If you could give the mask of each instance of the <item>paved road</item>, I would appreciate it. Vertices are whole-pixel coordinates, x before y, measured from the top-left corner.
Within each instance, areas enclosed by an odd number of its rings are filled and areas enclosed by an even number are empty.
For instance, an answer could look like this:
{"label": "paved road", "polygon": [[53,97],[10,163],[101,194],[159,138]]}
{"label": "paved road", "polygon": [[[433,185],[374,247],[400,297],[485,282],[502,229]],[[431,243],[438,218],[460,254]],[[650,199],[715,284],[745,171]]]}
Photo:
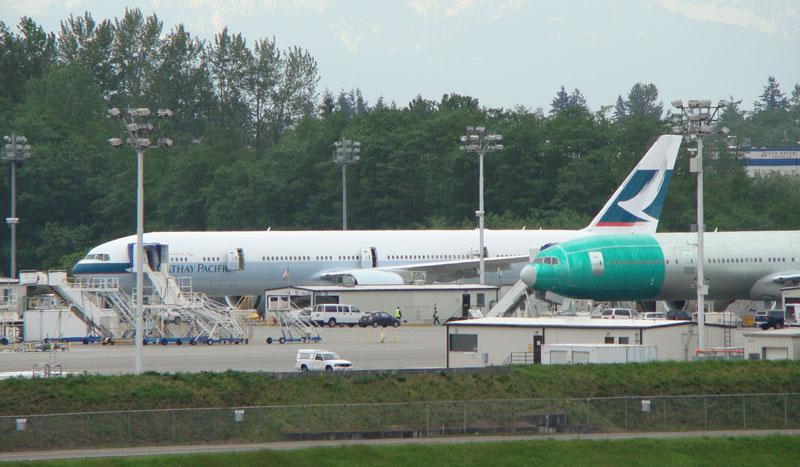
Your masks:
{"label": "paved road", "polygon": [[[323,342],[315,344],[265,344],[266,336],[280,337],[280,330],[274,327],[256,327],[249,345],[167,345],[147,345],[143,351],[143,362],[145,370],[172,372],[222,371],[230,369],[250,371],[292,371],[298,347],[331,349],[353,362],[356,369],[397,369],[442,367],[446,366],[445,327],[408,327],[395,328],[322,328]],[[106,374],[128,373],[133,371],[133,346],[120,344],[112,346],[72,344],[71,350],[63,352],[0,352],[0,373],[30,370],[34,364],[52,361],[61,364],[65,372],[84,372]],[[381,331],[384,335],[384,343],[379,343]]]}
{"label": "paved road", "polygon": [[596,440],[651,439],[695,438],[700,437],[732,437],[778,435],[779,434],[800,436],[800,430],[744,430],[738,431],[657,432],[635,433],[562,434],[550,435],[452,437],[442,438],[415,438],[393,439],[280,442],[251,444],[169,446],[47,451],[38,451],[7,453],[0,453],[0,461],[16,461],[138,456],[255,451],[260,450],[292,450],[319,447],[337,447],[347,445],[401,445],[424,444],[453,444],[537,440],[560,440],[564,441],[581,439]]}

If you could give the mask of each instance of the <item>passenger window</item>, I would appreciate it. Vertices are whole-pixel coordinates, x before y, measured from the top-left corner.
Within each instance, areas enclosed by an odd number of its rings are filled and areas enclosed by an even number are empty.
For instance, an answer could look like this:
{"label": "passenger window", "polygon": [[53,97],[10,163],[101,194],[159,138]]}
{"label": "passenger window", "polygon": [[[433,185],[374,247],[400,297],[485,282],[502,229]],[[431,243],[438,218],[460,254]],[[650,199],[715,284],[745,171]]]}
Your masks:
{"label": "passenger window", "polygon": [[359,309],[357,307],[353,306],[350,309],[350,311],[354,313],[358,313],[359,311]]}
{"label": "passenger window", "polygon": [[323,359],[323,358],[322,354],[318,354],[315,356],[315,360],[320,361],[324,360]]}

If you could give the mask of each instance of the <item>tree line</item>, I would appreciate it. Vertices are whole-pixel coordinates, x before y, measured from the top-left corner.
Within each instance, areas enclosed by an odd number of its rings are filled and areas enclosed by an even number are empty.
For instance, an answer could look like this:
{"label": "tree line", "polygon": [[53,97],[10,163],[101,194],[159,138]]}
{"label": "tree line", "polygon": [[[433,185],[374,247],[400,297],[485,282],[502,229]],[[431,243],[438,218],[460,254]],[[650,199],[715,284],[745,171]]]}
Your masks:
{"label": "tree line", "polygon": [[[175,140],[173,148],[148,150],[145,157],[145,230],[336,229],[341,226],[341,173],[332,160],[332,143],[345,137],[362,143],[361,161],[348,169],[348,223],[350,228],[474,228],[477,199],[477,157],[458,151],[458,141],[467,126],[483,126],[504,136],[504,150],[489,155],[485,163],[487,228],[577,228],[586,225],[654,140],[671,129],[672,116],[662,103],[655,83],[635,83],[612,104],[593,111],[579,90],[558,89],[547,109],[482,107],[478,98],[451,92],[433,100],[420,95],[404,105],[379,99],[370,104],[359,90],[319,90],[320,72],[314,56],[299,46],[280,48],[274,36],[253,41],[224,29],[207,42],[191,34],[182,24],[167,30],[155,14],[146,17],[139,9],[126,9],[120,19],[96,21],[90,13],[64,19],[58,32],[47,32],[28,17],[13,27],[0,23],[0,131],[26,135],[33,155],[18,171],[18,268],[69,267],[92,246],[135,231],[135,156],[132,150],[111,148],[107,140],[124,132],[118,121],[106,118],[108,107],[172,108],[175,118],[159,123],[157,134]],[[793,209],[800,197],[790,177],[746,177],[728,140],[713,137],[708,144],[706,218],[708,229],[790,229],[800,225]],[[771,76],[751,113],[734,106],[723,111],[720,121],[737,137],[737,145],[785,147],[800,140],[800,83],[787,96]],[[694,187],[686,154],[681,155],[670,186],[660,231],[687,231],[694,217]],[[0,206],[9,206],[9,179],[0,177]],[[0,235],[0,271],[8,261],[8,235]]]}

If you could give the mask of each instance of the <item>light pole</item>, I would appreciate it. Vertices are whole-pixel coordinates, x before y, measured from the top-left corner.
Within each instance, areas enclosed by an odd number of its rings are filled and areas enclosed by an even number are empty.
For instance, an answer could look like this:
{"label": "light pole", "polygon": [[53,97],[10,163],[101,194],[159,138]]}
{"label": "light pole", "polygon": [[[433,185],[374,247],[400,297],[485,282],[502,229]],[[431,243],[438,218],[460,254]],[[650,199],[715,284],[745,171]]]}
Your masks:
{"label": "light pole", "polygon": [[342,230],[347,231],[347,211],[346,188],[346,169],[348,165],[357,163],[360,159],[360,142],[346,139],[334,143],[333,159],[335,163],[341,166],[342,170]]}
{"label": "light pole", "polygon": [[675,108],[680,110],[684,118],[683,125],[674,127],[674,132],[684,132],[690,137],[695,139],[697,143],[697,155],[690,160],[690,171],[697,174],[697,247],[696,270],[697,308],[698,315],[699,351],[703,351],[706,347],[704,330],[705,322],[705,307],[704,298],[708,291],[708,286],[705,282],[704,273],[704,220],[703,179],[703,137],[713,132],[714,126],[718,119],[719,110],[729,106],[730,102],[721,99],[717,105],[712,105],[711,100],[690,100],[686,105],[680,100],[676,100],[671,103]]}
{"label": "light pole", "polygon": [[10,270],[9,277],[13,279],[16,278],[16,227],[19,221],[16,215],[16,169],[22,165],[24,161],[30,157],[30,145],[27,144],[27,139],[23,136],[18,136],[12,133],[12,135],[3,137],[6,143],[4,159],[10,162],[11,176],[11,202],[10,217],[6,218],[6,222],[9,226],[11,230],[10,247]]}
{"label": "light pole", "polygon": [[484,219],[485,215],[484,208],[484,156],[487,152],[491,152],[503,149],[502,140],[502,135],[493,133],[487,134],[485,127],[466,127],[466,135],[460,136],[460,150],[472,153],[477,153],[479,157],[479,208],[476,214],[479,220],[479,264],[480,284],[485,286],[484,249]]}
{"label": "light pole", "polygon": [[[167,147],[172,145],[172,140],[165,138],[159,138],[153,145],[149,137],[155,126],[149,122],[152,112],[147,108],[127,108],[127,119],[118,108],[113,108],[108,111],[110,117],[120,119],[129,135],[125,143],[137,151],[137,235],[135,251],[136,273],[136,295],[135,351],[134,366],[135,374],[142,374],[142,350],[144,334],[143,327],[143,236],[144,210],[144,193],[143,182],[144,162],[143,158],[145,150],[152,147]],[[172,117],[173,113],[170,109],[159,109],[156,114],[160,118]],[[112,146],[119,147],[123,145],[123,140],[119,138],[110,138],[109,142]]]}

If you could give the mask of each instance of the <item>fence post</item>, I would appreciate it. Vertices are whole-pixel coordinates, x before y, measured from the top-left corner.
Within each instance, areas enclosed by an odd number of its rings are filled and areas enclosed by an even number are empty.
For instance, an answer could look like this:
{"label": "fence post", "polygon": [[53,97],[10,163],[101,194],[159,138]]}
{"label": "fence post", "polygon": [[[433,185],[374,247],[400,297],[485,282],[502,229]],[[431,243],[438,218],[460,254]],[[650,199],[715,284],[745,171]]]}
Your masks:
{"label": "fence post", "polygon": [[788,428],[788,397],[785,393],[784,398],[784,428]]}
{"label": "fence post", "polygon": [[667,406],[668,397],[664,397],[663,400],[662,408],[663,418],[663,427],[666,428],[667,424],[667,417],[666,404]]}
{"label": "fence post", "polygon": [[430,402],[426,403],[426,436],[430,436]]}
{"label": "fence post", "polygon": [[465,399],[463,407],[463,418],[464,430],[464,434],[467,434],[468,415],[467,414],[467,402]]}
{"label": "fence post", "polygon": [[624,424],[624,428],[627,432],[628,428],[628,399],[629,398],[625,397],[624,415],[625,415]]}
{"label": "fence post", "polygon": [[382,438],[385,437],[384,428],[384,423],[383,419],[384,413],[384,407],[385,403],[381,403],[379,406],[379,426]]}
{"label": "fence post", "polygon": [[127,416],[128,426],[128,446],[132,445],[132,425],[131,412],[129,411],[127,412],[128,418]]}
{"label": "fence post", "polygon": [[742,408],[743,424],[743,428],[746,429],[746,400],[744,394],[742,397]]}
{"label": "fence post", "polygon": [[91,447],[90,425],[90,414],[88,413],[86,414],[85,427],[86,443],[88,447]]}
{"label": "fence post", "polygon": [[586,400],[587,404],[586,427],[587,432],[591,432],[590,423],[590,411],[591,407],[590,400],[588,397]]}
{"label": "fence post", "polygon": [[172,431],[173,443],[177,443],[176,419],[176,415],[175,410],[171,410],[171,415]]}
{"label": "fence post", "polygon": [[708,403],[707,396],[703,396],[704,408],[704,429],[707,430],[708,428]]}
{"label": "fence post", "polygon": [[301,405],[300,408],[301,413],[300,414],[300,440],[303,440],[305,436],[305,405]]}

